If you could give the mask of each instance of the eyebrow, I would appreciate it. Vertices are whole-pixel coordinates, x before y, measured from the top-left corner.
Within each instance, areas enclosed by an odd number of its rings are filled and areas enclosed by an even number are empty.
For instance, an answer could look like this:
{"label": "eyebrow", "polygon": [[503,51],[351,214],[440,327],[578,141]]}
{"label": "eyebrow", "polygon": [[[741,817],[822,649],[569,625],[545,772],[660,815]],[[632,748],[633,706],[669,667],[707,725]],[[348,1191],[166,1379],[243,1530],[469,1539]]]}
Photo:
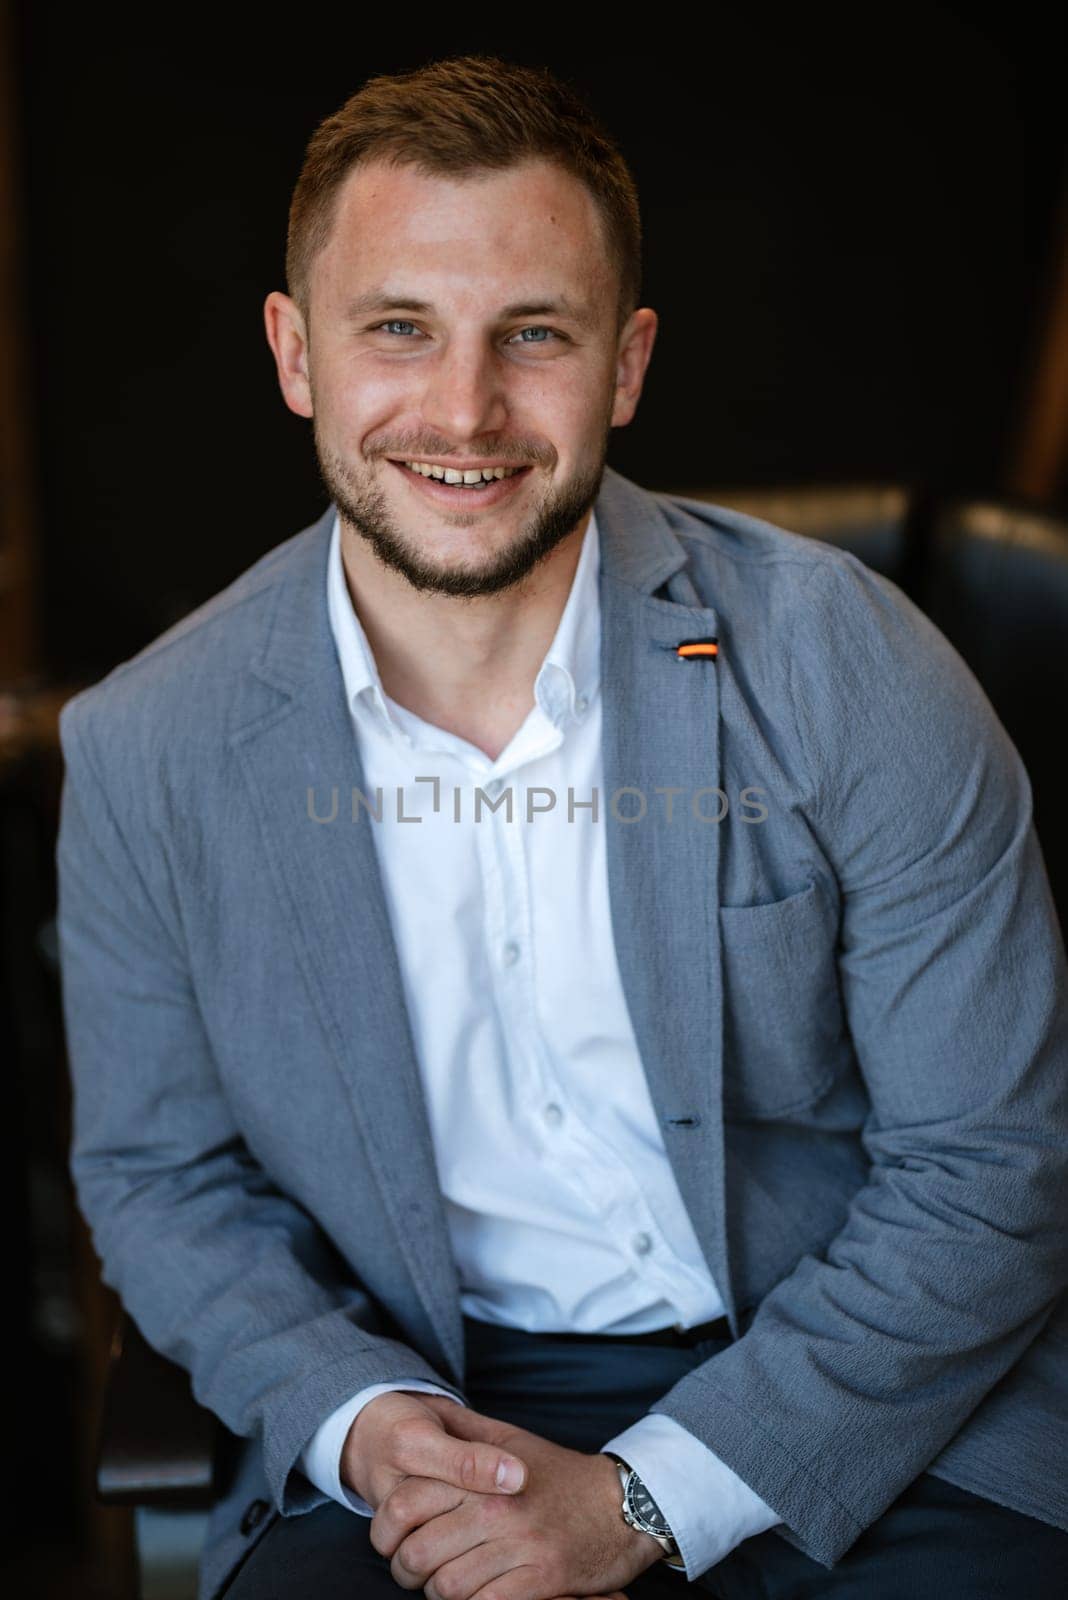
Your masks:
{"label": "eyebrow", "polygon": [[[568,320],[580,327],[592,329],[597,325],[597,318],[589,311],[562,296],[517,302],[502,308],[497,319],[503,321],[521,317],[549,315]],[[347,320],[354,320],[368,314],[404,310],[423,314],[435,312],[433,304],[391,289],[385,288],[369,291],[352,299],[347,304],[344,313]]]}

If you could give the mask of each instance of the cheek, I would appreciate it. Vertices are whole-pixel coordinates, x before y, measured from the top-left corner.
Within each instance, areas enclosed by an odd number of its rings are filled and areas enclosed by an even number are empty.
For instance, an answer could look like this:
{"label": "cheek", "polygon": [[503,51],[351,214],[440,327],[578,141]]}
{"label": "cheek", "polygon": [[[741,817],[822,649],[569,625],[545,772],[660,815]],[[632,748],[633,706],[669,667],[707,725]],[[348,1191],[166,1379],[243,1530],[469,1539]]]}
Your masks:
{"label": "cheek", "polygon": [[370,359],[365,351],[333,351],[323,362],[315,374],[332,411],[340,416],[356,416],[410,404],[416,391],[411,375]]}
{"label": "cheek", "polygon": [[365,370],[335,372],[314,396],[320,428],[336,438],[345,440],[352,448],[363,448],[366,440],[373,446],[375,432],[386,430],[391,438],[399,431],[418,426],[418,407],[412,403],[411,385],[371,374]]}
{"label": "cheek", "polygon": [[599,417],[606,411],[610,396],[587,379],[571,373],[551,371],[525,375],[523,382],[515,384],[509,396],[509,408],[514,430],[521,433],[526,429],[554,442],[562,455],[583,447],[587,442],[600,436]]}
{"label": "cheek", "polygon": [[546,391],[547,403],[553,408],[561,426],[573,437],[599,436],[602,418],[606,418],[614,399],[614,369],[606,369],[599,363],[595,366],[585,364],[568,367],[557,375],[547,374]]}

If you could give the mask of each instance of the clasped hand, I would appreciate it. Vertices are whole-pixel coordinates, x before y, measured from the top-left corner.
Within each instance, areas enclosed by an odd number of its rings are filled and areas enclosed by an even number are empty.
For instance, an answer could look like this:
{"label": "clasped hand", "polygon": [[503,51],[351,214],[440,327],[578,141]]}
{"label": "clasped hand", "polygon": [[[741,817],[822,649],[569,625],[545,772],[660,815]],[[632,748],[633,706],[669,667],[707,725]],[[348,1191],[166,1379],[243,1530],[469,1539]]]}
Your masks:
{"label": "clasped hand", "polygon": [[595,1595],[605,1600],[628,1600],[621,1588],[663,1555],[660,1545],[649,1535],[629,1527],[620,1513],[621,1493],[616,1465],[605,1453],[587,1454],[562,1447],[540,1436],[439,1397],[420,1396],[441,1403],[435,1407],[450,1434],[503,1446],[527,1465],[527,1481],[519,1493],[507,1495],[470,1491],[430,1477],[412,1476],[401,1479],[377,1505],[370,1527],[370,1542],[379,1553],[391,1559],[391,1575],[402,1588],[425,1591],[429,1600],[538,1600]]}

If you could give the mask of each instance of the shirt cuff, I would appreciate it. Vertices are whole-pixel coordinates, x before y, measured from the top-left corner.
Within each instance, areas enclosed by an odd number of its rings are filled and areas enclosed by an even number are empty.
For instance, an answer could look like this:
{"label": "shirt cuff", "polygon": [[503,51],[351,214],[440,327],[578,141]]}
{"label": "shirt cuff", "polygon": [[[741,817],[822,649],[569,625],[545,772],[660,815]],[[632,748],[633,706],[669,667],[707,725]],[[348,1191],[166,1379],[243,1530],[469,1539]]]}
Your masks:
{"label": "shirt cuff", "polygon": [[380,1394],[397,1391],[441,1394],[461,1405],[465,1404],[452,1391],[424,1380],[413,1379],[406,1382],[382,1382],[365,1388],[335,1409],[318,1428],[301,1455],[299,1465],[306,1477],[322,1492],[343,1506],[369,1517],[374,1516],[374,1509],[364,1498],[348,1488],[341,1480],[340,1471],[343,1448],[352,1423],[364,1405]]}
{"label": "shirt cuff", "polygon": [[[717,1563],[746,1538],[781,1524],[782,1519],[746,1483],[701,1441],[673,1419],[659,1413],[645,1415],[600,1448],[618,1455],[639,1474],[668,1522],[685,1566],[685,1578],[692,1581]],[[684,1576],[682,1569],[662,1567]]]}

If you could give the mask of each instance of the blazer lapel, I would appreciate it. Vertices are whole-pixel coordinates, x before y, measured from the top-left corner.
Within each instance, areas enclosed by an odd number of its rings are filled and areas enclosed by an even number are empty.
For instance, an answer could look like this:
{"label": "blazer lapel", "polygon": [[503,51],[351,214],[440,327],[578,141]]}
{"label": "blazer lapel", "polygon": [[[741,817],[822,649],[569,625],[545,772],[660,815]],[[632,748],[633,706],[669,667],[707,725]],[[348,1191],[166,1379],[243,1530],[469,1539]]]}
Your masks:
{"label": "blazer lapel", "polygon": [[[635,1035],[679,1189],[733,1322],[727,1273],[720,1104],[721,1007],[718,920],[718,824],[693,819],[692,795],[719,785],[717,662],[681,660],[673,652],[679,639],[717,635],[716,613],[700,605],[684,569],[686,555],[654,497],[606,467],[596,508],[601,540],[600,583],[604,782],[599,824],[605,826],[611,911],[619,968]],[[424,1351],[437,1347],[455,1382],[462,1383],[465,1350],[458,1284],[399,964],[370,824],[349,821],[352,789],[368,794],[326,609],[326,565],[334,509],[331,505],[294,551],[281,577],[268,638],[250,666],[255,678],[275,691],[270,705],[232,734],[263,829],[266,856],[298,960],[318,1007],[354,1112],[365,1158],[395,1225],[396,1242],[420,1301]],[[309,814],[309,790],[318,814],[328,816],[334,789],[340,809],[336,825],[317,824]],[[664,788],[679,788],[668,823]],[[714,794],[697,800],[708,816],[717,814]]]}
{"label": "blazer lapel", "polygon": [[[279,692],[276,707],[233,735],[263,828],[268,866],[278,887],[283,921],[292,933],[296,956],[318,1009],[352,1107],[363,1154],[362,1169],[372,1173],[393,1221],[397,1248],[408,1269],[423,1316],[422,1350],[439,1349],[456,1382],[463,1369],[463,1334],[459,1290],[401,974],[370,822],[366,815],[352,821],[351,802],[354,788],[374,802],[367,786],[330,626],[326,596],[326,573],[334,506],[328,507],[283,577],[266,646],[252,664],[253,675]],[[336,790],[338,811],[334,823],[316,822],[309,814],[309,792],[317,815],[328,818]]]}
{"label": "blazer lapel", "polygon": [[719,916],[720,824],[694,815],[716,818],[720,803],[719,715],[720,657],[678,658],[674,649],[681,640],[719,637],[716,610],[702,605],[685,570],[685,552],[654,495],[607,469],[596,510],[601,539],[601,636],[604,814],[610,904],[618,965],[638,1048],[678,1188],[737,1337],[727,1251],[721,1090],[722,1016]]}

